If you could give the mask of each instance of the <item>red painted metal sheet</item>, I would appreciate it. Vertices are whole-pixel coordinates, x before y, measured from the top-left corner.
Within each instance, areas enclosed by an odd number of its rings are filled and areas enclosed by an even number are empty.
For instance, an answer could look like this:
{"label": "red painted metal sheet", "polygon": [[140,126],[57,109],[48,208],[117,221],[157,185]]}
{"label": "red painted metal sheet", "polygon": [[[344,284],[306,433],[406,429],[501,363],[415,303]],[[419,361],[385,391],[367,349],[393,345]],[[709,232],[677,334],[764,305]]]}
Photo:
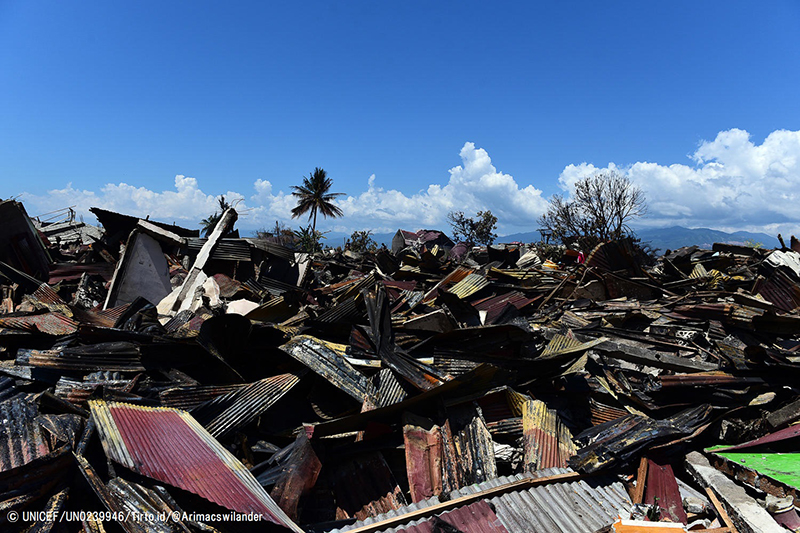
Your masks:
{"label": "red painted metal sheet", "polygon": [[141,474],[194,493],[226,508],[242,513],[258,513],[266,520],[297,531],[301,531],[282,511],[241,463],[226,450],[187,413],[173,409],[144,407],[112,402],[91,401],[90,405],[107,454],[112,459]]}
{"label": "red painted metal sheet", "polygon": [[661,519],[668,518],[673,522],[687,523],[687,516],[683,506],[681,494],[671,465],[654,461],[648,458],[648,468],[645,488],[644,503],[651,504],[657,504],[661,510]]}
{"label": "red painted metal sheet", "polygon": [[406,533],[433,533],[439,531],[447,531],[450,529],[443,526],[442,522],[462,533],[509,533],[486,500],[480,500],[472,504],[458,508],[417,524],[398,529],[395,531]]}
{"label": "red painted metal sheet", "polygon": [[430,430],[407,424],[404,428],[404,444],[409,487],[413,503],[435,496],[439,496],[442,492],[442,441],[439,427],[435,426]]}
{"label": "red painted metal sheet", "polygon": [[800,425],[795,425],[784,429],[777,431],[756,439],[730,447],[714,450],[714,452],[725,452],[743,449],[784,440],[800,436]]}

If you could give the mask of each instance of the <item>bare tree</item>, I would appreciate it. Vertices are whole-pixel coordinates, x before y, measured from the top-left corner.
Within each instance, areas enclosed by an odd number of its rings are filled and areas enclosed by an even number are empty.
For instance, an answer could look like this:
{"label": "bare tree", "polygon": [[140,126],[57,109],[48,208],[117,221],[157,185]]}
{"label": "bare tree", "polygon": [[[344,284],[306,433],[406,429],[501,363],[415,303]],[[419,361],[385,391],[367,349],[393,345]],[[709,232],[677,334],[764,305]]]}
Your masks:
{"label": "bare tree", "polygon": [[549,230],[553,237],[567,244],[574,244],[588,251],[601,242],[618,239],[632,234],[629,224],[632,220],[642,216],[646,213],[645,195],[642,190],[627,178],[613,171],[607,171],[582,178],[576,184],[572,198],[555,195],[551,200],[547,211],[538,221],[543,229]]}

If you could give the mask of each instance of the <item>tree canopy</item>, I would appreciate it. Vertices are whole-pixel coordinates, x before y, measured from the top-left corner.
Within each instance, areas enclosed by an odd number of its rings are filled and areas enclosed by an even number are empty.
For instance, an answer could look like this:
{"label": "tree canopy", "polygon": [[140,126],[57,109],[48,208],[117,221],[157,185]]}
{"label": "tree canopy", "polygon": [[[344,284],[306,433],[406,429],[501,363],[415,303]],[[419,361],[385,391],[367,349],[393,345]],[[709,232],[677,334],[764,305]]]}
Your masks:
{"label": "tree canopy", "polygon": [[297,218],[309,212],[309,221],[313,220],[311,228],[311,234],[316,236],[316,224],[318,212],[327,217],[335,218],[343,215],[342,210],[331,202],[337,197],[345,193],[331,193],[332,179],[327,176],[325,170],[317,167],[313,173],[303,179],[302,186],[292,186],[292,195],[297,198],[297,206],[292,209],[292,217]]}
{"label": "tree canopy", "polygon": [[492,232],[496,229],[497,217],[492,214],[490,210],[479,211],[475,218],[469,218],[461,211],[455,211],[448,213],[447,218],[452,228],[454,238],[472,244],[480,244],[491,245],[498,236]]}
{"label": "tree canopy", "polygon": [[632,234],[629,222],[646,214],[646,204],[644,192],[626,177],[612,171],[608,171],[584,177],[576,183],[573,195],[568,198],[556,194],[551,200],[547,211],[539,220],[541,228],[551,233],[552,237],[568,245],[575,245],[587,251],[602,242],[619,239]]}

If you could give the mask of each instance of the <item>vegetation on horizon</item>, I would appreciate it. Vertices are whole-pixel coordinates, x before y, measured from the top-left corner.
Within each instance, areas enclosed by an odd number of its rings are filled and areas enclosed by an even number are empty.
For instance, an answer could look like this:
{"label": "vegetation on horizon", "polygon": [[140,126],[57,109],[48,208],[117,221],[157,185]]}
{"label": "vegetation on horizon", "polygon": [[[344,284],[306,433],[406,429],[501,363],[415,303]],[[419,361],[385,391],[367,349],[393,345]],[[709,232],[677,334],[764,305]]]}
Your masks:
{"label": "vegetation on horizon", "polygon": [[627,178],[613,171],[607,171],[584,177],[575,184],[575,190],[572,197],[566,198],[561,195],[554,195],[549,204],[547,212],[539,218],[540,226],[554,238],[568,246],[575,246],[587,252],[593,249],[599,243],[634,235],[629,225],[632,220],[643,216],[646,212],[645,193]]}
{"label": "vegetation on horizon", "polygon": [[476,244],[491,245],[498,236],[493,232],[496,228],[498,219],[494,216],[490,210],[478,211],[476,217],[472,218],[466,217],[463,211],[455,211],[448,213],[447,219],[452,228],[455,240],[460,240],[472,245]]}

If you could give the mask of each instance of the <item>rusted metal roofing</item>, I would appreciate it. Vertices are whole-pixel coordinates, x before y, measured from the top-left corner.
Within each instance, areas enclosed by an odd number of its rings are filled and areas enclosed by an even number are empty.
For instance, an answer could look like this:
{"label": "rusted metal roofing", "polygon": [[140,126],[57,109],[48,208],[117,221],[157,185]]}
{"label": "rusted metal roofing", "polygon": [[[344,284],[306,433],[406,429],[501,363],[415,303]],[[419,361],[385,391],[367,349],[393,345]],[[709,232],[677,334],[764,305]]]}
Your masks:
{"label": "rusted metal roofing", "polygon": [[406,423],[403,430],[407,475],[412,502],[418,502],[434,496],[440,496],[443,490],[442,477],[442,443],[441,430],[437,425],[429,429]]}
{"label": "rusted metal roofing", "polygon": [[47,454],[51,451],[41,427],[36,421],[38,409],[35,403],[22,396],[13,398],[0,402],[0,472],[6,471],[19,467]]}
{"label": "rusted metal roofing", "polygon": [[51,311],[60,313],[67,317],[72,317],[72,311],[66,303],[50,285],[43,283],[32,293],[32,296],[47,307]]}
{"label": "rusted metal roofing", "polygon": [[306,373],[305,369],[300,371],[269,377],[253,383],[213,399],[193,410],[192,414],[213,436],[219,438],[231,431],[244,426],[266,412],[281,398],[299,382],[301,377]]}
{"label": "rusted metal roofing", "polygon": [[784,429],[771,433],[756,439],[733,446],[713,450],[715,453],[720,452],[726,452],[738,450],[775,442],[779,442],[794,437],[800,436],[800,425],[794,425]]}
{"label": "rusted metal roofing", "polygon": [[680,522],[687,525],[687,515],[683,505],[679,487],[671,465],[648,459],[647,473],[644,496],[644,503],[658,506],[661,510],[661,518],[667,518],[673,522]]}
{"label": "rusted metal roofing", "polygon": [[132,384],[132,380],[89,380],[79,381],[71,379],[65,377],[61,377],[56,384],[55,391],[55,395],[72,403],[84,405],[100,386],[110,390],[128,391]]}
{"label": "rusted metal roofing", "polygon": [[301,529],[288,518],[245,467],[186,412],[167,408],[152,408],[99,400],[90,402],[91,411],[107,456],[116,462],[138,473],[191,492],[229,509],[242,513],[260,513],[263,519],[283,526],[295,532],[302,533]]}
{"label": "rusted metal roofing", "polygon": [[489,504],[484,499],[477,502],[446,512],[434,517],[414,522],[408,525],[386,530],[387,532],[410,533],[436,533],[448,530],[447,525],[462,533],[509,533],[506,528],[499,519]]}
{"label": "rusted metal roofing", "polygon": [[536,300],[528,297],[517,291],[511,291],[511,292],[490,298],[483,299],[477,302],[473,302],[473,306],[480,311],[486,311],[487,314],[485,320],[485,324],[493,324],[498,317],[507,305],[512,305],[519,310]]}
{"label": "rusted metal roofing", "polygon": [[189,410],[217,397],[227,394],[246,386],[242,384],[234,384],[232,385],[205,385],[185,386],[172,388],[159,392],[159,398],[163,406],[187,410]]}
{"label": "rusted metal roofing", "polygon": [[474,272],[474,270],[463,266],[459,266],[452,271],[438,282],[435,286],[424,295],[423,300],[425,302],[432,300],[436,296],[438,289],[447,287],[451,284],[457,284]]}
{"label": "rusted metal roofing", "polygon": [[785,312],[789,312],[800,306],[800,286],[780,269],[776,269],[770,277],[765,281],[759,284],[757,294],[761,296],[766,300],[772,303],[781,310]]}
{"label": "rusted metal roofing", "polygon": [[101,263],[89,264],[57,263],[50,266],[48,284],[54,285],[61,281],[72,281],[80,279],[84,273],[100,276],[104,281],[108,282],[113,278],[114,268],[114,264],[110,263],[102,262]]}
{"label": "rusted metal roofing", "polygon": [[341,356],[318,339],[304,335],[298,335],[279,348],[360,402],[364,400],[367,390],[368,383],[366,377],[357,370]]}
{"label": "rusted metal roofing", "polygon": [[85,346],[67,347],[57,350],[46,350],[18,349],[16,360],[17,364],[37,367],[67,370],[114,371],[144,371],[141,360],[138,346],[128,342],[109,342]]}
{"label": "rusted metal roofing", "polygon": [[[219,240],[210,257],[211,260],[244,261],[251,261],[251,245],[246,239],[224,238]],[[197,253],[201,250],[208,240],[207,238],[187,238],[187,246],[190,251]]]}
{"label": "rusted metal roofing", "polygon": [[[584,533],[598,531],[614,522],[620,514],[627,515],[632,506],[629,495],[621,482],[608,478],[596,478],[588,482],[584,480],[547,484],[533,487],[526,490],[517,490],[482,500],[490,504],[501,524],[510,532],[563,533]],[[493,479],[485,482],[466,486],[449,494],[449,499],[482,492],[491,488],[521,480],[569,473],[569,469],[554,468],[532,473],[527,473]],[[439,498],[430,498],[341,528],[332,530],[327,533],[342,533],[389,518],[402,515],[438,504]],[[401,531],[407,525],[380,530],[375,533],[391,533]]]}
{"label": "rusted metal roofing", "polygon": [[0,328],[5,328],[33,332],[38,332],[46,334],[59,336],[72,334],[76,332],[78,328],[78,323],[60,313],[50,312],[42,314],[12,317],[0,317]]}
{"label": "rusted metal roofing", "polygon": [[526,470],[536,471],[548,468],[568,466],[566,461],[576,453],[576,448],[569,430],[562,422],[555,411],[547,408],[543,401],[536,400],[528,400],[523,409],[523,459]]}

